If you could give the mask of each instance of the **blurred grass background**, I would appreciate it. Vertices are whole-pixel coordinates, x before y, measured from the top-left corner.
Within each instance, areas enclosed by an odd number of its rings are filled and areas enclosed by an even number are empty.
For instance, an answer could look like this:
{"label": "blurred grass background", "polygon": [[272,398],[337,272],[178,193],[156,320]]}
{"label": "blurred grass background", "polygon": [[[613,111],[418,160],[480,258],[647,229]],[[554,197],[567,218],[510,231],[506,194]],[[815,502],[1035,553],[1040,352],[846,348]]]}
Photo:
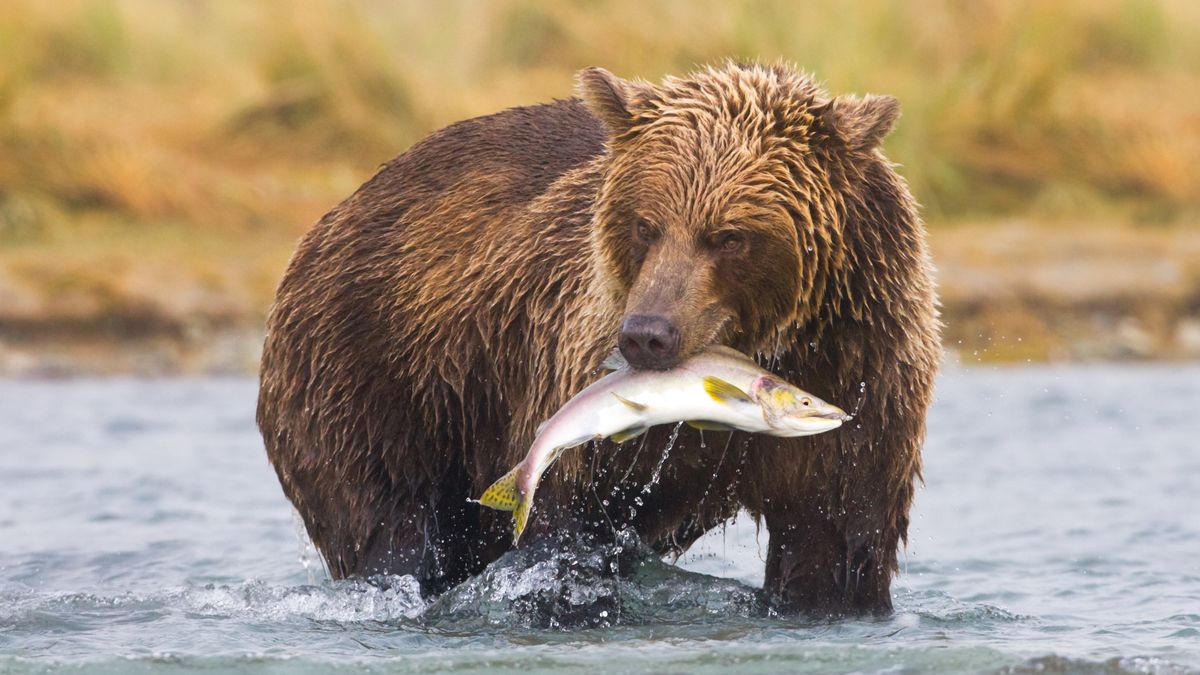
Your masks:
{"label": "blurred grass background", "polygon": [[[452,121],[571,94],[574,72],[591,64],[652,80],[726,57],[786,59],[815,74],[835,93],[887,92],[900,98],[905,114],[886,147],[921,200],[941,266],[951,346],[1001,359],[1184,354],[1200,339],[1200,208],[1200,4],[1186,0],[1057,1],[865,0],[853,3],[684,0],[469,1],[5,0],[0,5],[0,351],[86,353],[85,343],[164,336],[177,346],[155,363],[188,369],[186,344],[207,344],[222,330],[245,330],[251,344],[297,237],[387,160],[425,134]],[[1096,323],[1091,307],[1104,310],[1099,328],[1128,334],[1118,347],[1079,348],[1055,317]],[[252,366],[251,347],[233,367]]]}

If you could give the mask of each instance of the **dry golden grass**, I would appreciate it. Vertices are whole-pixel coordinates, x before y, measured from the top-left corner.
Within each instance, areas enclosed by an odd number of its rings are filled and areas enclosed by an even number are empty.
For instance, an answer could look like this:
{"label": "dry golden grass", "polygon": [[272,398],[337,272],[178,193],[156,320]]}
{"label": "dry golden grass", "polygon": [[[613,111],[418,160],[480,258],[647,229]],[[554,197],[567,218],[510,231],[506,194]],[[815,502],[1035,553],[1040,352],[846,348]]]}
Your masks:
{"label": "dry golden grass", "polygon": [[[785,59],[816,73],[835,92],[884,92],[899,96],[906,113],[886,147],[914,188],[937,235],[949,224],[1023,218],[1036,238],[1068,222],[1140,232],[1165,228],[1194,231],[1200,213],[1200,5],[1186,0],[941,1],[869,0],[853,3],[694,0],[446,1],[299,0],[190,2],[161,0],[7,0],[0,4],[0,320],[101,319],[112,312],[210,322],[259,320],[296,237],[386,160],[431,130],[461,118],[571,94],[573,72],[590,64],[652,80],[721,58]],[[1067,274],[1046,291],[1070,298],[1082,284]],[[947,278],[945,291],[952,300],[972,286],[960,275]],[[1055,254],[1070,259],[1074,243]]]}

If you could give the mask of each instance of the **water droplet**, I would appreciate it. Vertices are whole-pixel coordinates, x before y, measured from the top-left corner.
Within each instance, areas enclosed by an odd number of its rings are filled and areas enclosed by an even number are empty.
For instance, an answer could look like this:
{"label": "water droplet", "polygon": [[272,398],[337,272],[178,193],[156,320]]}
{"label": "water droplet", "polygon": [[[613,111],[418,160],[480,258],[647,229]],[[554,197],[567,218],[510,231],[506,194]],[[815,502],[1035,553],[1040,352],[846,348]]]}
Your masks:
{"label": "water droplet", "polygon": [[641,494],[648,494],[654,485],[660,481],[662,470],[677,439],[683,423],[681,422],[674,427],[666,445],[660,458],[652,473],[650,481],[642,487]]}

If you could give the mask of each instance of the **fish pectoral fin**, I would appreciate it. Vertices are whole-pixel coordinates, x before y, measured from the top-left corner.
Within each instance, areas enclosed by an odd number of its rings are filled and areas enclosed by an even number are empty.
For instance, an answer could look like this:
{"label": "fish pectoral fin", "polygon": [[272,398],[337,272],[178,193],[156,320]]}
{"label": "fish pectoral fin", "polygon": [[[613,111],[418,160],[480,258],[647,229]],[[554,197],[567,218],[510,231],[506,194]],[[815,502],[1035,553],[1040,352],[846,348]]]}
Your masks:
{"label": "fish pectoral fin", "polygon": [[736,431],[735,427],[722,423],[709,420],[689,420],[685,423],[696,429],[706,431]]}
{"label": "fish pectoral fin", "polygon": [[615,371],[624,369],[628,367],[627,361],[618,349],[614,349],[605,359],[602,363],[602,367],[606,369]]}
{"label": "fish pectoral fin", "polygon": [[522,504],[523,496],[518,488],[517,483],[523,464],[519,464],[487,488],[479,499],[477,503],[490,508],[503,511],[515,511]]}
{"label": "fish pectoral fin", "polygon": [[736,402],[747,403],[754,403],[754,400],[745,392],[736,386],[722,379],[712,376],[706,376],[703,380],[705,391],[715,400],[722,403]]}
{"label": "fish pectoral fin", "polygon": [[620,402],[626,406],[636,411],[641,412],[647,410],[649,406],[635,402],[626,398],[615,392],[611,392],[614,397]]}
{"label": "fish pectoral fin", "polygon": [[617,444],[621,444],[646,432],[649,427],[639,426],[619,431],[611,435],[610,439]]}

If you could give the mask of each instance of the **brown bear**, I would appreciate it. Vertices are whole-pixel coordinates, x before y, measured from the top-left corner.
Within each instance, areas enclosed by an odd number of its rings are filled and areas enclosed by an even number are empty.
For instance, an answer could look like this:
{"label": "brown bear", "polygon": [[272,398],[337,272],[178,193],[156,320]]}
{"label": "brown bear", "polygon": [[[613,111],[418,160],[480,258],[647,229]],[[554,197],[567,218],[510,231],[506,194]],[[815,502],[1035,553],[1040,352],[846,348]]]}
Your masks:
{"label": "brown bear", "polygon": [[600,374],[598,367],[616,344],[633,367],[664,369],[716,342],[755,355],[768,369],[857,414],[853,422],[824,435],[794,439],[660,427],[626,444],[601,443],[571,451],[547,474],[523,547],[565,531],[609,541],[628,528],[657,552],[677,552],[745,508],[770,532],[764,595],[780,609],[822,614],[887,611],[899,544],[905,537],[940,346],[935,292],[922,224],[908,189],[878,147],[898,117],[898,102],[887,96],[829,97],[809,77],[786,66],[728,63],[654,85],[591,68],[578,74],[578,98],[514,109],[448,126],[403,152],[304,236],[282,280],[267,326],[257,418],[270,460],[334,577],[415,574],[427,592],[439,592],[477,573],[512,546],[509,516],[468,502],[523,457],[539,423]]}

